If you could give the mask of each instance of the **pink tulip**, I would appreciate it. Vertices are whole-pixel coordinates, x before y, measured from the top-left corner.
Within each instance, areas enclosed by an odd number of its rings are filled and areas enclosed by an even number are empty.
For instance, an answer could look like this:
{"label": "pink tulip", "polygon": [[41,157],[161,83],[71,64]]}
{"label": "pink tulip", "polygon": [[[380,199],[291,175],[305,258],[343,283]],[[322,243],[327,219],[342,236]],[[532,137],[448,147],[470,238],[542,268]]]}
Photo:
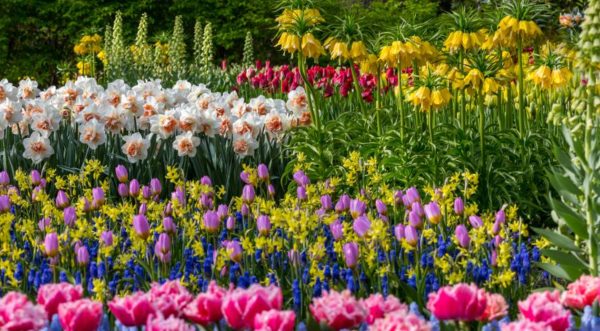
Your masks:
{"label": "pink tulip", "polygon": [[469,217],[469,221],[473,228],[478,228],[482,226],[483,226],[483,222],[481,218],[479,216],[473,215]]}
{"label": "pink tulip", "polygon": [[420,197],[418,190],[414,187],[410,187],[412,188],[407,189],[405,196],[407,199],[410,205],[411,205],[415,202],[417,202],[421,200]]}
{"label": "pink tulip", "polygon": [[142,292],[135,292],[137,293],[122,297],[115,297],[112,301],[108,302],[108,307],[111,312],[120,323],[127,327],[142,326],[147,322],[148,317],[155,314],[155,310],[149,294]]}
{"label": "pink tulip", "polygon": [[371,325],[377,320],[382,318],[388,314],[401,310],[407,310],[407,306],[401,303],[396,297],[391,295],[384,298],[380,293],[375,294],[371,294],[368,298],[361,300],[362,305],[368,313],[366,320],[367,324]]}
{"label": "pink tulip", "polygon": [[592,306],[595,302],[600,300],[600,277],[596,277],[585,275],[583,275],[576,281],[568,285],[567,291],[563,292],[562,297],[562,304],[570,308],[581,310],[586,306]]}
{"label": "pink tulip", "polygon": [[0,330],[7,331],[37,331],[43,329],[47,324],[47,317],[43,307],[39,305],[35,305],[29,301],[26,295],[16,292],[8,292],[5,296],[0,299]]}
{"label": "pink tulip", "polygon": [[401,224],[399,224],[394,227],[394,234],[397,240],[400,241],[404,238],[404,226]]}
{"label": "pink tulip", "polygon": [[54,232],[50,233],[49,233],[45,236],[44,245],[46,255],[50,257],[54,257],[58,255],[58,251],[59,247],[58,238],[57,234]]}
{"label": "pink tulip", "polygon": [[544,324],[545,323],[534,322],[527,320],[517,320],[519,321],[512,322],[501,326],[501,331],[552,331],[552,328]]}
{"label": "pink tulip", "polygon": [[166,233],[161,233],[155,245],[154,251],[159,261],[163,263],[167,263],[171,261],[171,256],[172,254],[171,249],[171,241],[169,235]]}
{"label": "pink tulip", "polygon": [[76,301],[82,298],[83,294],[83,288],[79,285],[72,285],[68,283],[58,283],[56,284],[50,284],[42,285],[38,290],[37,299],[37,303],[43,306],[47,314],[48,319],[50,319],[58,312],[58,308],[60,304],[68,302]]}
{"label": "pink tulip", "polygon": [[416,246],[419,240],[419,236],[417,231],[413,226],[409,225],[404,228],[404,237],[407,243],[412,246]]}
{"label": "pink tulip", "polygon": [[329,225],[333,237],[336,241],[342,238],[343,236],[343,225],[340,221],[336,219],[334,222]]}
{"label": "pink tulip", "polygon": [[468,247],[470,243],[470,239],[468,231],[464,225],[461,224],[456,227],[455,231],[455,235],[460,246],[464,248]]}
{"label": "pink tulip", "polygon": [[268,310],[256,315],[254,322],[254,331],[293,331],[295,327],[295,313],[292,311]]}
{"label": "pink tulip", "polygon": [[173,316],[178,317],[182,316],[183,311],[187,304],[193,300],[193,296],[177,281],[169,281],[161,285],[154,283],[149,292],[152,302],[157,310],[165,317]]}
{"label": "pink tulip", "polygon": [[563,307],[560,301],[560,293],[556,290],[554,291],[536,292],[529,295],[527,299],[518,303],[519,310],[523,318],[533,322],[538,322],[550,327],[555,331],[566,331],[570,326],[570,319],[571,313]]}
{"label": "pink tulip", "polygon": [[314,298],[309,308],[313,316],[318,323],[326,326],[334,330],[348,329],[356,327],[367,318],[367,313],[365,309],[358,300],[357,301],[347,289],[342,292],[337,292],[333,291],[325,292],[320,298]]}
{"label": "pink tulip", "polygon": [[437,224],[440,222],[441,218],[441,213],[439,205],[435,202],[432,202],[426,205],[425,204],[424,211],[426,216],[431,224]]}
{"label": "pink tulip", "polygon": [[241,244],[236,240],[233,240],[224,242],[223,243],[231,260],[236,262],[240,262],[242,257],[243,250]]}
{"label": "pink tulip", "polygon": [[500,319],[508,314],[508,305],[506,301],[502,295],[493,293],[486,293],[487,299],[487,303],[486,308],[479,320],[487,322],[494,320]]}
{"label": "pink tulip", "polygon": [[415,210],[411,210],[408,215],[408,219],[410,226],[420,229],[423,225],[423,221],[422,221],[421,217]]}
{"label": "pink tulip", "polygon": [[60,323],[64,331],[82,331],[97,330],[100,325],[103,316],[102,303],[89,300],[90,299],[81,299],[79,300],[61,304],[58,308],[58,315]]}
{"label": "pink tulip", "polygon": [[116,176],[118,180],[120,183],[124,183],[128,181],[128,172],[126,168],[122,165],[117,165],[115,169]]}
{"label": "pink tulip", "polygon": [[447,286],[440,289],[435,293],[430,293],[428,300],[427,307],[435,317],[439,320],[474,321],[480,319],[487,307],[487,299],[486,292],[473,284],[469,285],[462,283],[452,286]]}
{"label": "pink tulip", "polygon": [[366,210],[366,204],[362,201],[358,199],[354,199],[352,200],[351,200],[349,205],[350,213],[354,219],[355,219],[364,214]]}
{"label": "pink tulip", "polygon": [[163,316],[155,316],[148,319],[145,330],[148,331],[195,331],[194,327],[183,320],[173,316],[166,318],[161,317]]}
{"label": "pink tulip", "polygon": [[252,328],[254,324],[254,320],[255,316],[264,311],[275,309],[280,310],[283,303],[283,299],[281,289],[275,286],[263,287],[254,283],[249,289],[238,288],[228,293],[224,298],[221,310],[229,326],[235,329]]}
{"label": "pink tulip", "polygon": [[454,204],[454,212],[458,215],[462,215],[464,211],[464,205],[463,200],[459,197],[455,199]]}
{"label": "pink tulip", "polygon": [[432,329],[431,324],[418,316],[404,309],[401,309],[388,314],[383,318],[377,319],[369,330],[378,331],[431,331]]}
{"label": "pink tulip", "polygon": [[223,299],[226,294],[226,290],[218,286],[215,281],[211,281],[208,288],[207,292],[198,294],[198,295],[193,301],[188,304],[184,310],[184,316],[189,320],[195,323],[203,326],[207,326],[212,323],[218,323],[223,317],[221,310]]}

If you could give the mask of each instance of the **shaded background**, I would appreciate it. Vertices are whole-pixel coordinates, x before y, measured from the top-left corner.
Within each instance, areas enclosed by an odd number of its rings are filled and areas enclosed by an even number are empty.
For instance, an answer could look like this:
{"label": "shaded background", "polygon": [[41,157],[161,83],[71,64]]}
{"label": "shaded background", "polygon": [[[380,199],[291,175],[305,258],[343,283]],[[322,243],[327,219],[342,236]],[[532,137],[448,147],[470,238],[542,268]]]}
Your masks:
{"label": "shaded background", "polygon": [[[0,0],[0,79],[7,78],[13,82],[25,77],[30,77],[39,81],[42,86],[59,83],[58,68],[74,67],[76,61],[73,46],[83,34],[97,33],[103,36],[106,25],[113,23],[115,11],[120,10],[123,14],[125,39],[132,44],[140,17],[145,11],[149,17],[149,41],[167,41],[172,30],[175,15],[183,15],[189,55],[195,20],[200,19],[202,23],[212,22],[215,47],[215,60],[219,61],[226,58],[230,61],[238,61],[242,55],[244,39],[247,31],[251,31],[254,39],[254,50],[256,59],[270,59],[277,64],[286,60],[274,46],[275,35],[274,22],[278,0],[146,0],[134,1],[112,0]],[[363,25],[374,28],[395,25],[402,17],[409,20],[424,21],[461,4],[477,6],[480,1],[422,0],[315,0],[326,18],[341,14],[347,10],[355,11],[364,20]],[[571,7],[575,1],[553,1],[567,8]]]}

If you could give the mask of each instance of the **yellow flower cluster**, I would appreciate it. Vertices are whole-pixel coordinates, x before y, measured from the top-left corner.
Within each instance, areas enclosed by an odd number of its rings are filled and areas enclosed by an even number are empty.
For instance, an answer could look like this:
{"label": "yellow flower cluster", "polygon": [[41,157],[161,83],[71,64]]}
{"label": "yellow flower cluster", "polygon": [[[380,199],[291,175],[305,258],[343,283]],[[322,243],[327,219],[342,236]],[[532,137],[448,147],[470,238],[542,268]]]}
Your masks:
{"label": "yellow flower cluster", "polygon": [[90,54],[97,54],[102,51],[101,45],[102,41],[102,37],[97,34],[92,35],[86,35],[81,38],[78,43],[74,46],[74,50],[75,54],[82,56]]}

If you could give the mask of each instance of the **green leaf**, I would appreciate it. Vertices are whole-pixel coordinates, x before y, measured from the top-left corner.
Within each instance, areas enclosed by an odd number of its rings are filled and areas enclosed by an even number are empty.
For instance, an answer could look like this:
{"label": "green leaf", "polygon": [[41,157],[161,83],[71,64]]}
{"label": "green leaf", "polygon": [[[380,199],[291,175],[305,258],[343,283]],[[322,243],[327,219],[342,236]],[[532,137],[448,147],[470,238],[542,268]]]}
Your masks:
{"label": "green leaf", "polygon": [[550,258],[560,265],[572,266],[578,268],[587,270],[588,268],[587,264],[583,263],[580,257],[574,254],[568,253],[562,251],[550,249],[542,249],[541,252],[544,255]]}
{"label": "green leaf", "polygon": [[532,229],[537,233],[541,235],[547,239],[553,244],[558,247],[561,248],[572,251],[578,251],[579,249],[570,238],[551,230],[533,227]]}
{"label": "green leaf", "polygon": [[538,266],[551,274],[556,277],[570,281],[573,281],[578,278],[583,274],[584,270],[577,269],[573,267],[565,266],[554,265],[546,263],[537,263]]}
{"label": "green leaf", "polygon": [[583,217],[582,217],[561,201],[553,198],[551,198],[550,201],[552,208],[560,219],[564,220],[571,230],[578,236],[582,238],[587,238],[588,236],[587,226],[586,222]]}

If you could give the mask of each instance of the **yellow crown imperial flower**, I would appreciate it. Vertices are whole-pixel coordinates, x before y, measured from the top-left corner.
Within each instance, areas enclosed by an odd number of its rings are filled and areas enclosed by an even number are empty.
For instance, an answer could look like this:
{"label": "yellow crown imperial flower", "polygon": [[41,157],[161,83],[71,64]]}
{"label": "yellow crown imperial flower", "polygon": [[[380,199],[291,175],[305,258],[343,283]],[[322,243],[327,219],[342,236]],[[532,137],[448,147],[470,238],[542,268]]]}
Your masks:
{"label": "yellow crown imperial flower", "polygon": [[350,52],[350,57],[355,61],[361,61],[365,59],[368,55],[368,52],[365,45],[362,41],[356,41],[352,43],[352,44]]}
{"label": "yellow crown imperial flower", "polygon": [[343,60],[347,60],[350,56],[350,52],[349,52],[347,44],[343,42],[337,41],[338,42],[334,42],[332,47],[330,51],[331,57],[331,59],[335,59],[339,58]]}

